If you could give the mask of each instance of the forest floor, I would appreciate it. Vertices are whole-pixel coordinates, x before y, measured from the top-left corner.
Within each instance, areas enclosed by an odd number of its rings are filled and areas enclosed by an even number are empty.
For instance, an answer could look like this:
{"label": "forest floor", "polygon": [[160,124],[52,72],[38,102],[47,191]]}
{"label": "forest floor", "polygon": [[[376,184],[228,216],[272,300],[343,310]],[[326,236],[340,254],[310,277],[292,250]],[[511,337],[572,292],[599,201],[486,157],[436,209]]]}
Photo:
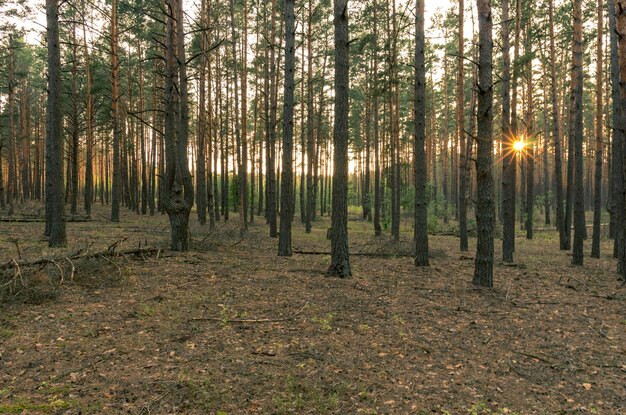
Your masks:
{"label": "forest floor", "polygon": [[[403,226],[401,243],[391,244],[387,235],[374,239],[371,224],[353,217],[349,224],[351,253],[377,253],[351,256],[353,279],[326,278],[328,255],[295,254],[289,258],[276,256],[277,241],[268,237],[265,222],[257,217],[246,238],[240,238],[235,213],[212,232],[192,218],[192,250],[186,254],[163,251],[142,257],[97,258],[56,262],[41,269],[20,268],[25,289],[4,296],[0,309],[0,413],[141,414],[626,414],[626,290],[617,279],[610,241],[603,240],[601,260],[585,257],[584,267],[570,266],[571,255],[558,250],[555,232],[538,232],[532,241],[517,237],[516,265],[495,264],[494,289],[480,290],[471,285],[475,241],[470,241],[470,252],[460,252],[456,236],[430,236],[431,267],[415,268],[410,257],[412,232],[408,221]],[[108,211],[99,207],[92,222],[68,223],[68,249],[49,249],[42,235],[43,223],[0,223],[0,265],[16,258],[32,259],[43,256],[60,257],[88,246],[94,253],[121,239],[116,249],[169,245],[167,216],[140,217],[124,210],[121,223],[107,222]],[[293,247],[300,251],[328,252],[327,218],[319,218],[308,236],[297,219],[294,223]],[[60,287],[49,288],[51,278],[57,282],[63,268],[65,280]],[[500,259],[500,242],[496,240],[496,258]]]}

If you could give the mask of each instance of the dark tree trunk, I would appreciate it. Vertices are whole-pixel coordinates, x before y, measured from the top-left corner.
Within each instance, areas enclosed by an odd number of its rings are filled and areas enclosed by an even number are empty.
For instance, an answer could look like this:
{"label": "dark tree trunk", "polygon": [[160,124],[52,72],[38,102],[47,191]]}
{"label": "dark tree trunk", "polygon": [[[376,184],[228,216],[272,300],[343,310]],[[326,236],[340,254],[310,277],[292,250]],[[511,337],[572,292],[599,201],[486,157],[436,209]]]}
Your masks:
{"label": "dark tree trunk", "polygon": [[622,233],[623,230],[621,225],[624,221],[624,213],[625,209],[623,196],[624,188],[623,153],[623,144],[624,132],[621,127],[620,120],[620,74],[618,50],[618,39],[616,27],[616,10],[614,0],[608,0],[607,3],[609,10],[610,55],[612,116],[613,134],[613,139],[611,143],[611,203],[610,208],[613,235],[614,239],[614,257],[618,258],[620,251],[620,244],[623,238]]}
{"label": "dark tree trunk", "polygon": [[459,0],[459,15],[458,19],[459,23],[459,67],[457,75],[457,119],[458,139],[460,144],[459,177],[459,193],[458,206],[459,224],[460,250],[464,252],[468,250],[467,210],[467,169],[468,163],[467,154],[468,138],[465,133],[464,128],[464,62],[464,0]]}
{"label": "dark tree trunk", "polygon": [[476,207],[477,235],[478,236],[473,283],[478,286],[489,287],[493,286],[494,231],[495,221],[494,184],[492,173],[493,152],[492,131],[493,116],[492,53],[493,46],[492,35],[492,20],[490,0],[478,0],[477,5],[479,25],[479,61],[478,101],[477,122],[478,129],[477,138],[478,147],[476,161],[478,193]]}
{"label": "dark tree trunk", "polygon": [[501,205],[503,238],[502,243],[502,258],[503,262],[513,262],[513,256],[515,248],[515,218],[516,172],[517,172],[516,163],[517,155],[513,145],[516,139],[515,134],[511,127],[510,90],[510,58],[509,51],[510,47],[509,34],[509,4],[508,0],[502,0],[502,35],[503,55],[502,59],[503,63],[502,80],[502,132],[504,140],[503,144],[502,181],[502,207]]}
{"label": "dark tree trunk", "polygon": [[315,116],[313,102],[313,82],[312,78],[313,70],[313,50],[312,45],[313,41],[311,31],[313,13],[312,2],[309,0],[308,5],[308,17],[307,22],[308,28],[307,51],[307,135],[307,170],[306,185],[307,189],[306,198],[306,206],[305,229],[307,233],[311,232],[313,216],[314,216],[315,202],[313,187],[314,185],[314,173],[313,169],[316,150],[315,145],[313,130]]}
{"label": "dark tree trunk", "polygon": [[572,263],[578,265],[583,265],[583,244],[586,232],[583,178],[583,101],[583,49],[581,0],[574,0],[573,29],[573,40],[572,73],[571,78],[572,84],[570,114],[570,142],[574,142],[574,157],[571,161],[575,167],[575,178],[573,191],[574,199],[574,237]]}
{"label": "dark tree trunk", "polygon": [[425,76],[425,55],[424,50],[425,46],[424,31],[424,0],[417,0],[415,24],[416,25],[415,46],[415,99],[414,103],[415,119],[414,163],[415,183],[415,225],[414,229],[415,249],[416,256],[415,261],[416,266],[429,266],[428,252],[428,199],[426,190],[427,184],[427,177],[425,147],[425,111],[426,107],[425,96],[426,81]]}
{"label": "dark tree trunk", "polygon": [[600,241],[601,225],[602,193],[603,146],[602,142],[603,136],[603,128],[602,124],[603,120],[602,83],[603,77],[603,29],[604,25],[603,10],[603,0],[598,0],[597,13],[597,37],[596,78],[596,111],[595,164],[594,187],[594,205],[593,228],[591,257],[600,258]]}
{"label": "dark tree trunk", "polygon": [[[3,141],[4,140],[0,139],[0,208],[5,208],[5,195],[4,178],[2,166],[2,157]],[[2,112],[2,108],[0,104],[0,113]],[[1,130],[2,126],[0,123],[0,128]]]}
{"label": "dark tree trunk", "polygon": [[271,26],[269,42],[270,55],[269,86],[269,109],[266,123],[267,149],[267,192],[266,211],[269,228],[269,236],[273,238],[277,237],[276,190],[276,168],[275,163],[276,151],[275,147],[276,135],[277,89],[276,63],[274,42],[276,38],[276,0],[272,0],[271,13]]}
{"label": "dark tree trunk", "polygon": [[378,37],[377,0],[374,0],[374,20],[373,24],[374,28],[374,39],[373,64],[373,108],[373,124],[374,156],[374,229],[375,236],[381,236],[381,226],[380,221],[382,200],[381,189],[380,153],[379,132],[379,114],[378,97],[379,93],[378,88]]}
{"label": "dark tree trunk", "polygon": [[[86,146],[85,169],[84,198],[84,208],[87,215],[91,216],[91,209],[94,197],[93,161],[94,157],[93,114],[93,97],[91,93],[91,88],[92,82],[90,64],[90,52],[87,44],[86,25],[83,19],[83,45],[85,52],[85,68],[86,82],[85,86],[86,96]],[[84,8],[83,15],[86,16]]]}
{"label": "dark tree trunk", "polygon": [[[619,41],[618,46],[619,60],[620,114],[620,121],[618,130],[622,135],[622,146],[624,143],[624,133],[626,130],[626,0],[617,0],[616,11],[616,19],[617,33]],[[626,280],[626,245],[625,241],[626,229],[626,221],[622,220],[622,222],[616,224],[622,228],[619,242],[618,263],[617,270]],[[622,147],[622,181],[626,174],[626,152]],[[626,203],[626,186],[622,185],[620,198],[622,203]],[[624,214],[622,210],[622,219]]]}
{"label": "dark tree trunk", "polygon": [[208,46],[207,33],[208,27],[206,19],[208,15],[207,10],[206,0],[202,0],[201,5],[201,27],[206,29],[200,35],[200,46],[201,54],[199,60],[199,89],[198,128],[196,142],[196,208],[198,220],[201,225],[206,225],[207,199],[206,170],[206,155],[205,155],[207,132],[206,88],[206,80],[207,72],[206,55]]}
{"label": "dark tree trunk", "polygon": [[182,0],[168,0],[168,5],[166,36],[166,57],[165,116],[166,170],[164,198],[164,205],[170,219],[171,231],[171,250],[176,251],[187,251],[189,246],[189,233],[188,226],[189,216],[194,199],[192,179],[188,169],[188,131],[189,115],[185,48],[184,44],[183,11]]}
{"label": "dark tree trunk", "polygon": [[534,109],[533,100],[533,53],[531,37],[531,29],[533,14],[532,5],[529,4],[526,8],[527,12],[525,48],[525,55],[529,56],[526,63],[526,102],[526,128],[528,137],[526,159],[526,172],[525,176],[526,192],[525,208],[526,218],[525,224],[526,232],[526,239],[533,239],[534,193],[535,165],[535,145],[536,139],[534,136],[534,124],[533,113]]}
{"label": "dark tree trunk", "polygon": [[349,45],[348,22],[348,0],[334,0],[335,65],[335,109],[333,139],[334,147],[333,164],[331,234],[331,263],[328,270],[328,275],[346,278],[351,277],[351,271],[349,259],[347,219],[348,157],[348,127],[349,105]]}
{"label": "dark tree trunk", "polygon": [[47,28],[48,74],[47,132],[46,147],[46,233],[49,237],[49,247],[66,246],[66,233],[63,178],[63,162],[64,142],[62,134],[61,89],[61,61],[60,57],[58,0],[46,0]]}
{"label": "dark tree trunk", "polygon": [[294,80],[295,60],[295,21],[294,0],[285,0],[284,6],[285,22],[285,71],[283,125],[283,140],[281,194],[280,225],[278,256],[291,256],[292,252],[291,243],[291,234],[293,199],[293,144],[294,92],[295,84]]}
{"label": "dark tree trunk", "polygon": [[120,96],[119,91],[118,60],[117,23],[117,0],[112,0],[111,11],[111,68],[112,74],[111,115],[113,122],[113,168],[111,204],[111,221],[119,223],[120,215],[121,181],[121,170],[122,168],[120,156],[120,142],[121,130],[119,108],[119,102]]}
{"label": "dark tree trunk", "polygon": [[565,250],[569,249],[569,244],[565,227],[564,206],[562,167],[561,140],[560,140],[559,117],[558,98],[557,93],[558,89],[556,73],[556,55],[554,25],[554,0],[549,0],[550,44],[550,67],[551,89],[552,115],[552,132],[555,150],[555,171],[556,193],[556,225],[559,231],[559,245],[561,250]]}

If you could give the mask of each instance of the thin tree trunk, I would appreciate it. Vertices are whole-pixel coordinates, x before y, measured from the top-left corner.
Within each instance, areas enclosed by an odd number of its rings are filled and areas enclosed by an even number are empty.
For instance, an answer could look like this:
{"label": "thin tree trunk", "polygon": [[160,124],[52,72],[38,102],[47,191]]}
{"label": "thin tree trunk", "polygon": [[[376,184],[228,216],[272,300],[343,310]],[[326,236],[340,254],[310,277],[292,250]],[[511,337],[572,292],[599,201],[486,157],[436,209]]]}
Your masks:
{"label": "thin tree trunk", "polygon": [[120,216],[121,176],[120,143],[121,130],[119,108],[119,101],[120,97],[119,90],[118,63],[117,19],[117,0],[112,0],[111,11],[111,66],[112,76],[111,80],[112,84],[111,103],[111,115],[113,122],[113,168],[111,204],[111,221],[115,222],[119,222]]}
{"label": "thin tree trunk", "polygon": [[601,222],[602,196],[603,143],[602,145],[603,135],[603,112],[602,89],[603,67],[603,29],[604,25],[603,12],[603,0],[598,0],[597,11],[597,41],[596,72],[596,110],[595,165],[594,188],[594,205],[593,228],[591,257],[596,258],[600,258],[600,244]]}
{"label": "thin tree trunk", "polygon": [[578,265],[583,265],[583,244],[586,232],[583,178],[583,96],[583,48],[581,0],[574,0],[573,30],[572,82],[572,90],[570,112],[570,142],[574,142],[574,157],[571,161],[575,167],[575,178],[573,191],[574,199],[574,237],[572,263]]}
{"label": "thin tree trunk", "polygon": [[295,62],[295,21],[294,0],[285,0],[284,6],[285,22],[285,71],[284,94],[283,129],[282,177],[281,182],[280,234],[278,256],[291,256],[292,252],[291,245],[291,233],[293,198],[293,144],[294,94],[295,84],[294,80]]}
{"label": "thin tree trunk", "polygon": [[516,138],[511,126],[510,78],[510,56],[509,51],[510,47],[509,32],[509,4],[508,0],[502,0],[502,30],[503,60],[502,83],[502,132],[504,140],[503,146],[502,179],[502,204],[501,208],[503,237],[502,242],[502,258],[503,262],[513,262],[513,256],[515,248],[515,223],[516,169],[517,155],[513,147]]}
{"label": "thin tree trunk", "polygon": [[381,226],[380,221],[382,200],[381,189],[380,153],[379,132],[379,114],[378,97],[379,93],[378,86],[378,26],[377,11],[378,7],[377,0],[374,0],[373,6],[374,10],[374,20],[373,24],[374,28],[373,73],[373,113],[373,132],[375,165],[374,168],[374,233],[377,237],[381,235]]}
{"label": "thin tree trunk", "polygon": [[201,226],[206,224],[207,201],[206,166],[206,155],[205,155],[207,132],[206,87],[207,68],[206,57],[208,45],[207,34],[208,27],[207,22],[207,0],[202,0],[201,7],[200,25],[203,30],[200,35],[199,79],[198,128],[196,143],[197,152],[196,157],[196,208],[198,220]]}
{"label": "thin tree trunk", "polygon": [[[460,251],[468,251],[467,209],[467,170],[468,160],[466,156],[468,143],[467,142],[468,138],[465,133],[464,114],[464,61],[465,57],[464,44],[464,0],[459,0],[459,15],[458,19],[459,23],[459,57],[457,77],[457,128],[458,140],[460,144],[458,209],[459,221]],[[503,27],[506,27],[508,32],[508,25],[503,23]]]}

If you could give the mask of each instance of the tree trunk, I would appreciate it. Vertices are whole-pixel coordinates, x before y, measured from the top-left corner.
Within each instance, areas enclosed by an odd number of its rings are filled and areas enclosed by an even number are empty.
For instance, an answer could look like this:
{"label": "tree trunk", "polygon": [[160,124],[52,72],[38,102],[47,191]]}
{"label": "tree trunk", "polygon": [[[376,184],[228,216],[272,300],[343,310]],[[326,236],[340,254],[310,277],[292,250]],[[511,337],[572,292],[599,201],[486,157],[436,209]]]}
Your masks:
{"label": "tree trunk", "polygon": [[267,111],[266,127],[267,145],[267,190],[266,211],[269,227],[269,236],[273,238],[277,237],[276,221],[276,169],[275,162],[276,152],[275,147],[276,135],[275,131],[276,127],[277,97],[277,83],[276,68],[275,47],[274,42],[276,38],[276,0],[272,0],[271,11],[271,21],[270,38],[268,39],[270,52],[269,73],[269,85],[265,85],[269,95],[269,111]]}
{"label": "tree trunk", "polygon": [[492,51],[493,47],[492,34],[492,20],[490,0],[477,0],[479,27],[479,61],[478,101],[477,122],[478,129],[477,138],[478,146],[476,162],[478,191],[476,207],[477,235],[478,235],[473,284],[485,287],[493,286],[494,229],[495,223],[494,186],[492,171],[493,154],[492,129],[493,118]]}
{"label": "tree trunk", "polygon": [[502,43],[503,47],[502,96],[502,132],[504,140],[503,146],[502,179],[502,206],[501,206],[503,226],[502,257],[503,262],[513,262],[513,255],[515,248],[515,223],[516,169],[517,154],[513,146],[516,139],[515,134],[511,127],[510,78],[510,58],[509,51],[510,47],[509,34],[509,4],[508,0],[502,0]]}
{"label": "tree trunk", "polygon": [[373,24],[374,28],[373,73],[373,109],[373,126],[374,154],[374,217],[374,232],[377,237],[381,235],[381,226],[380,222],[382,198],[381,191],[380,151],[379,134],[379,114],[378,97],[379,93],[378,86],[378,28],[377,9],[378,7],[377,0],[374,0],[373,6],[374,10],[374,20]]}
{"label": "tree trunk", "polygon": [[610,207],[611,221],[614,225],[613,231],[614,243],[614,257],[619,258],[621,250],[620,245],[623,238],[622,229],[621,225],[624,221],[624,212],[625,208],[623,196],[624,186],[623,151],[624,130],[622,130],[620,122],[620,111],[621,106],[620,99],[620,74],[618,48],[618,39],[616,25],[616,9],[614,0],[607,0],[609,11],[610,53],[611,89],[612,112],[613,138],[611,145],[611,203]]}
{"label": "tree trunk", "polygon": [[166,60],[165,115],[166,168],[164,204],[170,220],[171,230],[171,251],[187,251],[189,246],[189,235],[188,224],[189,216],[194,199],[192,179],[188,169],[188,131],[189,115],[185,47],[184,42],[183,11],[182,0],[168,0],[168,5],[166,36]]}
{"label": "tree trunk", "polygon": [[557,93],[558,89],[556,73],[556,68],[557,64],[556,59],[555,36],[554,31],[554,0],[549,0],[550,46],[550,71],[551,91],[552,113],[552,132],[555,150],[555,171],[556,193],[556,225],[559,232],[559,246],[561,250],[565,250],[569,249],[566,230],[565,231],[564,205],[562,166],[562,160],[561,147],[559,118],[558,97]]}
{"label": "tree trunk", "polygon": [[291,256],[292,252],[291,245],[291,232],[293,200],[293,142],[294,94],[295,84],[294,80],[295,62],[295,21],[294,0],[285,0],[284,6],[285,22],[285,70],[284,93],[283,132],[282,172],[281,189],[280,230],[278,256]]}
{"label": "tree trunk", "polygon": [[570,114],[570,142],[574,142],[574,154],[575,178],[573,191],[574,197],[574,237],[572,263],[578,265],[583,265],[583,244],[586,232],[583,175],[583,92],[583,49],[581,0],[574,0],[573,29],[573,40],[572,73],[571,77],[572,83]]}
{"label": "tree trunk", "polygon": [[121,179],[120,140],[121,132],[119,108],[119,102],[120,97],[119,90],[118,63],[117,19],[117,0],[112,0],[111,11],[111,66],[112,76],[111,80],[112,84],[111,103],[111,115],[113,122],[113,168],[111,204],[111,221],[119,223],[120,215]]}
{"label": "tree trunk", "polygon": [[[93,117],[93,97],[91,93],[91,85],[90,52],[87,44],[86,25],[85,21],[83,20],[83,47],[85,51],[85,66],[86,82],[85,86],[86,96],[86,146],[85,169],[84,198],[84,208],[87,215],[91,216],[91,209],[94,197],[93,161],[94,157]],[[86,15],[85,6],[83,2],[83,19]]]}
{"label": "tree trunk", "polygon": [[206,155],[205,155],[207,132],[206,87],[207,68],[206,57],[208,45],[207,36],[208,25],[207,24],[207,0],[202,0],[201,4],[200,25],[203,30],[200,35],[199,79],[198,106],[198,126],[196,142],[196,170],[195,174],[196,178],[196,208],[199,224],[206,225],[207,199],[206,170]]}
{"label": "tree trunk", "polygon": [[334,0],[335,66],[335,109],[333,139],[334,146],[333,163],[331,238],[331,263],[328,271],[328,275],[346,278],[351,277],[351,270],[349,260],[347,216],[348,158],[348,127],[349,105],[349,45],[348,22],[348,0]]}
{"label": "tree trunk", "polygon": [[[619,60],[620,114],[620,121],[618,130],[622,135],[622,146],[624,143],[624,133],[626,130],[626,0],[617,0],[616,11],[616,20],[617,34],[619,41],[618,46]],[[618,264],[617,271],[626,279],[626,242],[625,238],[626,232],[626,221],[617,224],[622,227],[619,243]],[[626,174],[626,152],[622,147],[622,181]],[[626,203],[626,186],[622,185],[620,198],[623,203]],[[622,219],[624,214],[622,210]]]}
{"label": "tree trunk", "polygon": [[598,0],[597,11],[597,37],[596,78],[596,111],[595,164],[594,187],[594,206],[593,227],[592,246],[591,257],[596,258],[600,258],[601,211],[602,209],[602,184],[603,154],[603,146],[602,142],[603,138],[603,112],[602,89],[603,67],[603,29],[604,25],[603,12],[603,0]]}
{"label": "tree trunk", "polygon": [[[467,211],[467,169],[468,163],[467,154],[468,138],[465,133],[464,128],[464,61],[465,57],[464,44],[464,0],[459,0],[459,15],[458,19],[459,23],[459,66],[457,76],[457,120],[458,140],[460,144],[459,177],[459,195],[458,206],[459,224],[460,250],[464,252],[468,250]],[[509,27],[505,23],[503,26]]]}
{"label": "tree trunk", "polygon": [[428,218],[427,177],[425,147],[425,111],[426,107],[425,96],[426,79],[425,74],[425,55],[424,50],[425,46],[424,31],[424,0],[417,0],[415,23],[416,27],[415,44],[415,98],[414,105],[415,127],[414,152],[415,196],[415,225],[414,229],[415,249],[416,256],[415,261],[416,266],[429,266],[428,252]]}
{"label": "tree trunk", "polygon": [[306,183],[307,187],[305,229],[307,233],[311,233],[313,215],[314,217],[315,201],[313,191],[314,182],[313,171],[315,155],[316,152],[313,131],[315,117],[313,103],[313,81],[312,77],[313,71],[313,49],[312,26],[313,12],[312,1],[308,0],[307,39],[307,174]]}
{"label": "tree trunk", "polygon": [[46,141],[46,233],[49,237],[49,247],[66,246],[66,233],[63,178],[63,164],[64,142],[62,132],[61,85],[61,61],[60,56],[58,0],[46,0],[47,30],[48,72],[47,136]]}

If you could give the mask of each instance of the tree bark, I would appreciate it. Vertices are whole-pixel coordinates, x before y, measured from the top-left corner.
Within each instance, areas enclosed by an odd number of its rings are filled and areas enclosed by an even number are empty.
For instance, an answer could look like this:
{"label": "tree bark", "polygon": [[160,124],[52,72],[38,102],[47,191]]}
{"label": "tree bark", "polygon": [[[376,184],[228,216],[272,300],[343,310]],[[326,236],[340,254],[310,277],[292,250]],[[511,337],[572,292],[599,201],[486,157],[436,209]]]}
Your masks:
{"label": "tree bark", "polygon": [[574,200],[574,237],[572,263],[578,265],[583,265],[583,244],[586,232],[583,178],[584,180],[583,161],[583,50],[581,0],[574,0],[573,27],[573,39],[572,72],[571,76],[572,84],[570,107],[570,142],[574,142],[574,159],[575,175],[573,192]]}
{"label": "tree bark", "polygon": [[[428,201],[426,189],[427,185],[427,177],[425,147],[425,109],[426,105],[425,98],[426,79],[425,74],[425,64],[424,13],[424,0],[417,0],[415,23],[416,27],[415,44],[415,96],[414,106],[415,126],[414,151],[415,199],[414,219],[415,223],[414,229],[415,249],[416,256],[415,261],[415,266],[429,266],[428,252]],[[459,3],[462,7],[463,0]]]}
{"label": "tree bark", "polygon": [[562,161],[559,118],[558,97],[557,93],[558,89],[556,73],[556,55],[554,25],[554,0],[549,0],[550,52],[550,72],[551,90],[552,116],[552,132],[555,150],[555,163],[556,201],[555,211],[556,219],[556,226],[559,232],[559,246],[561,250],[565,250],[569,249],[566,230],[565,229],[563,184],[562,167]]}
{"label": "tree bark", "polygon": [[614,225],[613,229],[614,245],[613,257],[618,258],[620,254],[620,244],[623,238],[621,225],[624,221],[624,213],[625,207],[622,195],[624,191],[623,148],[624,132],[621,127],[620,120],[620,73],[618,47],[618,40],[616,22],[616,9],[614,0],[607,0],[607,5],[609,9],[610,56],[611,98],[612,104],[611,111],[612,115],[613,137],[611,144],[611,203],[610,207],[611,221]]}
{"label": "tree bark", "polygon": [[61,88],[61,61],[60,57],[58,0],[46,0],[47,30],[48,74],[47,134],[46,143],[46,233],[49,237],[49,247],[58,247],[66,245],[66,231],[64,197],[63,180],[63,164],[64,142],[62,134]]}
{"label": "tree bark", "polygon": [[113,125],[113,172],[111,193],[111,221],[115,222],[119,222],[120,216],[121,180],[121,175],[120,140],[121,132],[119,108],[119,101],[120,97],[119,90],[118,63],[117,19],[117,0],[112,0],[111,9],[111,69],[112,73],[111,114]]}
{"label": "tree bark", "polygon": [[[620,97],[619,101],[620,107],[620,117],[619,130],[622,135],[622,146],[624,143],[624,135],[626,131],[626,0],[617,0],[616,5],[616,24],[618,40],[619,70],[619,79]],[[622,220],[622,222],[617,224],[622,228],[619,242],[618,263],[617,270],[626,280],[626,245],[625,241],[626,229],[626,222]],[[626,176],[626,152],[622,147],[622,178]],[[621,201],[626,204],[626,186],[622,185]]]}
{"label": "tree bark", "polygon": [[334,148],[333,155],[332,208],[331,227],[331,263],[328,271],[328,275],[348,278],[352,275],[349,260],[347,216],[348,158],[348,127],[349,105],[349,45],[348,22],[348,0],[334,0],[335,66],[335,109],[333,139]]}
{"label": "tree bark", "polygon": [[[468,138],[465,133],[464,114],[464,61],[465,57],[464,42],[464,0],[459,0],[459,15],[458,19],[459,25],[459,67],[457,75],[457,122],[458,138],[460,145],[459,176],[459,198],[458,202],[460,250],[464,252],[468,250],[467,210],[467,180],[468,176],[467,171],[468,163],[467,154]],[[502,25],[507,27],[507,23]]]}
{"label": "tree bark", "polygon": [[281,194],[280,225],[278,256],[291,256],[292,252],[291,243],[291,232],[293,201],[293,144],[294,92],[295,84],[294,80],[295,62],[295,11],[294,0],[285,0],[284,6],[285,22],[285,70],[284,93],[283,130],[283,140]]}
{"label": "tree bark", "polygon": [[492,173],[493,149],[492,125],[493,119],[492,51],[493,47],[492,34],[492,18],[490,0],[477,0],[479,27],[479,71],[477,125],[478,129],[477,138],[478,146],[476,163],[478,192],[476,207],[477,235],[478,235],[473,284],[485,287],[493,287],[493,270],[495,211],[494,198],[494,185]]}
{"label": "tree bark", "polygon": [[604,25],[603,12],[603,0],[598,0],[597,11],[597,40],[596,71],[596,95],[595,156],[594,195],[594,205],[593,228],[591,257],[596,258],[600,258],[600,244],[601,222],[602,196],[603,143],[602,145],[603,135],[603,111],[602,90],[603,68],[603,29]]}
{"label": "tree bark", "polygon": [[167,14],[166,43],[166,63],[165,110],[166,172],[164,198],[164,205],[170,219],[171,231],[171,251],[187,251],[189,247],[189,235],[188,224],[189,216],[194,199],[192,179],[188,169],[188,128],[189,118],[186,61],[184,39],[182,0],[168,0],[167,5],[169,9]]}
{"label": "tree bark", "polygon": [[502,42],[503,54],[502,59],[503,63],[502,78],[502,133],[504,140],[503,146],[502,181],[502,228],[503,232],[502,247],[502,258],[503,262],[513,262],[513,256],[515,248],[515,211],[517,159],[517,155],[513,145],[516,139],[515,133],[511,127],[510,77],[510,56],[509,51],[510,47],[509,32],[509,4],[508,0],[502,0]]}

